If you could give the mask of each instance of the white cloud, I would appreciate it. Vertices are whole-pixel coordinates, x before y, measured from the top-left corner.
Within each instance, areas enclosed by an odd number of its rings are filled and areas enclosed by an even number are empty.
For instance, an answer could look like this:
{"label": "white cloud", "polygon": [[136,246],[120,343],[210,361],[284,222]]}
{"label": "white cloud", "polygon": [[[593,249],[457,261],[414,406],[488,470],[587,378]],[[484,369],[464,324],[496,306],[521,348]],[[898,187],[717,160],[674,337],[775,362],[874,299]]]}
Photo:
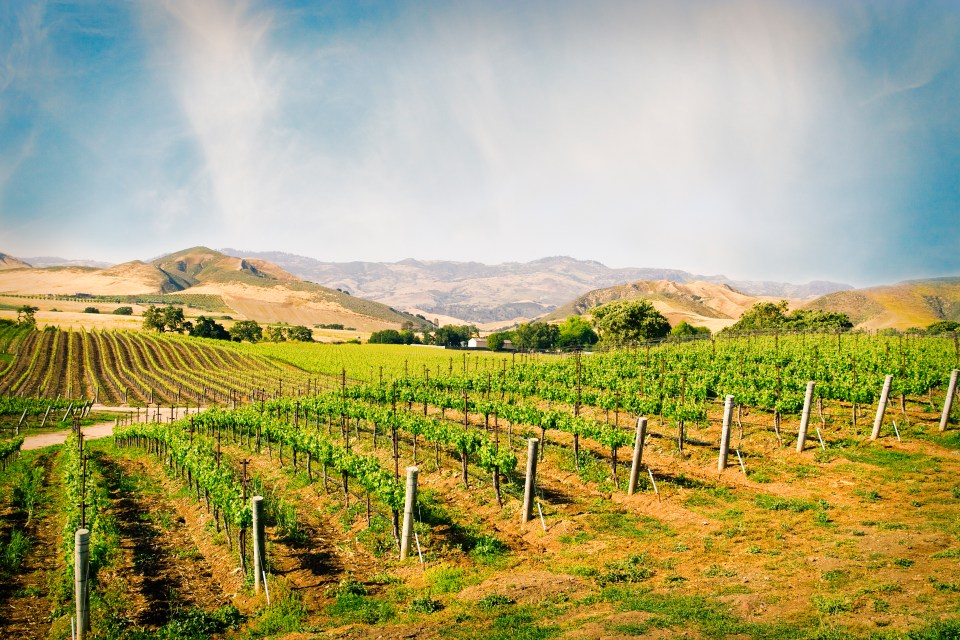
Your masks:
{"label": "white cloud", "polygon": [[[890,174],[899,157],[860,109],[877,88],[875,80],[851,68],[846,49],[853,34],[828,5],[792,2],[558,3],[402,5],[397,16],[308,33],[280,11],[248,3],[169,1],[145,9],[158,67],[164,69],[205,158],[201,180],[210,180],[214,208],[230,228],[227,244],[290,250],[329,259],[470,258],[489,262],[565,253],[618,265],[657,265],[771,278],[836,277],[838,267],[874,261],[872,242],[882,237],[881,203],[897,181],[872,189],[877,174]],[[189,206],[175,193],[176,208]]]}

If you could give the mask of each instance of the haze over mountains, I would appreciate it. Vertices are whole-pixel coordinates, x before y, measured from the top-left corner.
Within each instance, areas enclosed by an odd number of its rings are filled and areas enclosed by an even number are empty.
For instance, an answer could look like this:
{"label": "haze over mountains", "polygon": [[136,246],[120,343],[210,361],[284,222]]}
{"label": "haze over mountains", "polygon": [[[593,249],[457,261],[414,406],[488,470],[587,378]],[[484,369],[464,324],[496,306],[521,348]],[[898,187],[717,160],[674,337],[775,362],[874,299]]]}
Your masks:
{"label": "haze over mountains", "polygon": [[723,276],[706,276],[673,269],[639,268],[610,268],[598,262],[577,260],[569,257],[550,257],[524,263],[515,262],[491,265],[474,262],[424,261],[409,259],[393,263],[369,262],[326,262],[303,256],[279,252],[253,252],[223,249],[227,255],[255,257],[268,260],[305,279],[328,287],[347,290],[352,294],[403,309],[422,313],[428,317],[443,316],[480,324],[524,320],[550,313],[560,306],[589,291],[638,281],[703,282],[729,286],[748,295],[795,299],[807,299],[833,292],[853,289],[850,285],[830,282],[812,282],[800,285],[765,281],[736,281]]}
{"label": "haze over mountains", "polygon": [[231,311],[232,317],[293,324],[340,324],[366,331],[400,327],[406,323],[422,323],[416,314],[444,323],[472,323],[490,330],[533,319],[560,320],[572,314],[588,314],[593,307],[620,298],[647,298],[674,324],[682,320],[716,331],[731,324],[756,301],[788,299],[792,308],[814,308],[847,313],[858,327],[868,329],[923,327],[940,320],[960,321],[960,278],[934,278],[856,290],[838,283],[816,282],[800,285],[760,281],[732,281],[722,276],[700,276],[683,271],[662,269],[611,269],[597,262],[554,257],[529,262],[494,265],[466,262],[405,260],[397,263],[331,263],[279,252],[243,252],[195,247],[146,262],[133,261],[105,268],[78,266],[32,267],[25,261],[0,253],[0,293],[20,295],[84,293],[103,296],[158,295],[203,296],[214,300],[216,309]]}
{"label": "haze over mountains", "polygon": [[376,302],[366,300],[304,281],[269,262],[254,258],[235,258],[204,247],[195,247],[146,262],[136,260],[102,269],[90,267],[60,266],[37,268],[0,253],[0,292],[22,295],[43,294],[113,296],[180,294],[218,299],[216,306],[230,309],[238,316],[263,322],[284,322],[290,324],[340,324],[368,331],[397,327],[405,322],[420,323],[419,319]]}

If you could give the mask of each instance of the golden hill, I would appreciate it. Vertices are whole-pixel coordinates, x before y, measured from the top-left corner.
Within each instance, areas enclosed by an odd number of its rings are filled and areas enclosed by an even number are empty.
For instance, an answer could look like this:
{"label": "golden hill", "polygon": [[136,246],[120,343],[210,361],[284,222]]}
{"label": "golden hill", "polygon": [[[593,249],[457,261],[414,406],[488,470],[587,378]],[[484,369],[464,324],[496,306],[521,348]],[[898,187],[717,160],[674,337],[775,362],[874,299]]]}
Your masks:
{"label": "golden hill", "polygon": [[905,329],[913,327],[924,327],[941,320],[960,321],[960,277],[908,281],[888,285],[828,294],[806,304],[802,308],[816,309],[846,313],[857,328],[872,330],[888,328]]}
{"label": "golden hill", "polygon": [[15,269],[30,268],[29,264],[9,255],[0,253],[0,271],[4,270]]}
{"label": "golden hill", "polygon": [[342,324],[364,332],[397,327],[406,321],[419,322],[415,317],[401,313],[385,305],[358,298],[302,280],[266,260],[231,257],[205,247],[197,247],[158,258],[150,263],[134,261],[103,269],[85,267],[11,268],[0,271],[0,294],[33,295],[37,294],[109,296],[164,294],[179,293],[220,297],[236,318],[251,319],[266,323],[283,322],[291,324]]}
{"label": "golden hill", "polygon": [[734,323],[743,312],[759,301],[773,300],[773,298],[748,296],[727,285],[702,282],[680,283],[664,280],[642,281],[591,291],[560,307],[542,319],[546,321],[560,321],[571,315],[587,315],[590,309],[612,301],[626,299],[646,299],[665,316],[673,326],[684,320],[692,325],[708,327],[712,331],[717,331]]}

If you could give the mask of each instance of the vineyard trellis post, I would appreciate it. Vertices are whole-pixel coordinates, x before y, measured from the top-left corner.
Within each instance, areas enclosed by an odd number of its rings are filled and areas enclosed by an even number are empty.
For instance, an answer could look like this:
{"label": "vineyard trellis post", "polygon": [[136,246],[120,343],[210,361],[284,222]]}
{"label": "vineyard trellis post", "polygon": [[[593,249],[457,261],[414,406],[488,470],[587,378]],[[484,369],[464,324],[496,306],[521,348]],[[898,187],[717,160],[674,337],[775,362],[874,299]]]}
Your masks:
{"label": "vineyard trellis post", "polygon": [[647,417],[639,417],[637,421],[636,436],[628,489],[628,495],[633,495],[636,491],[642,457],[642,451],[646,433],[647,421]]}
{"label": "vineyard trellis post", "polygon": [[524,496],[523,506],[521,520],[521,525],[525,525],[532,517],[532,511],[535,493],[537,465],[537,453],[539,442],[537,438],[528,438],[528,450]]}
{"label": "vineyard trellis post", "polygon": [[419,469],[415,465],[407,468],[405,496],[404,516],[402,530],[400,554],[400,561],[405,560],[409,554],[414,525],[414,508],[416,503],[417,483]]}
{"label": "vineyard trellis post", "polygon": [[952,407],[953,399],[957,390],[957,386],[958,374],[960,370],[954,369],[951,374],[942,414],[939,426],[939,431],[943,433],[946,429]]}
{"label": "vineyard trellis post", "polygon": [[75,531],[74,576],[75,605],[77,640],[84,640],[86,633],[90,628],[89,621],[89,606],[88,579],[89,557],[89,543],[90,531],[84,527]]}
{"label": "vineyard trellis post", "polygon": [[253,539],[253,553],[255,588],[255,593],[259,593],[262,581],[264,578],[265,553],[263,496],[254,496],[251,501]]}
{"label": "vineyard trellis post", "polygon": [[718,462],[718,472],[722,472],[726,468],[728,454],[733,405],[734,399],[734,395],[727,395],[725,399],[723,419]]}
{"label": "vineyard trellis post", "polygon": [[888,399],[893,376],[886,374],[879,402],[870,440],[875,440],[878,438]]}
{"label": "vineyard trellis post", "polygon": [[808,381],[806,388],[804,404],[801,419],[798,436],[797,447],[797,453],[801,453],[803,450],[807,433],[809,422],[813,394],[815,385],[815,381]]}

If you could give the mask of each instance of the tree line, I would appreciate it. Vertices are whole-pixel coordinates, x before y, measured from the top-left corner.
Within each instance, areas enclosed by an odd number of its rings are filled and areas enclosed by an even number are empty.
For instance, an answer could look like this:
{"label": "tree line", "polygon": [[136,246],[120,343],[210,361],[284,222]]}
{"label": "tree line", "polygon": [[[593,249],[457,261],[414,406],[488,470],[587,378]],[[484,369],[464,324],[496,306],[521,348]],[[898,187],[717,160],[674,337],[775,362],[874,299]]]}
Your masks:
{"label": "tree line", "polygon": [[170,305],[160,308],[152,305],[143,313],[143,329],[154,330],[160,333],[167,332],[186,334],[194,337],[255,343],[266,340],[272,342],[292,341],[313,342],[311,329],[302,325],[287,325],[283,324],[270,326],[265,329],[255,320],[237,320],[229,330],[212,318],[200,315],[195,321],[186,320],[182,308]]}

